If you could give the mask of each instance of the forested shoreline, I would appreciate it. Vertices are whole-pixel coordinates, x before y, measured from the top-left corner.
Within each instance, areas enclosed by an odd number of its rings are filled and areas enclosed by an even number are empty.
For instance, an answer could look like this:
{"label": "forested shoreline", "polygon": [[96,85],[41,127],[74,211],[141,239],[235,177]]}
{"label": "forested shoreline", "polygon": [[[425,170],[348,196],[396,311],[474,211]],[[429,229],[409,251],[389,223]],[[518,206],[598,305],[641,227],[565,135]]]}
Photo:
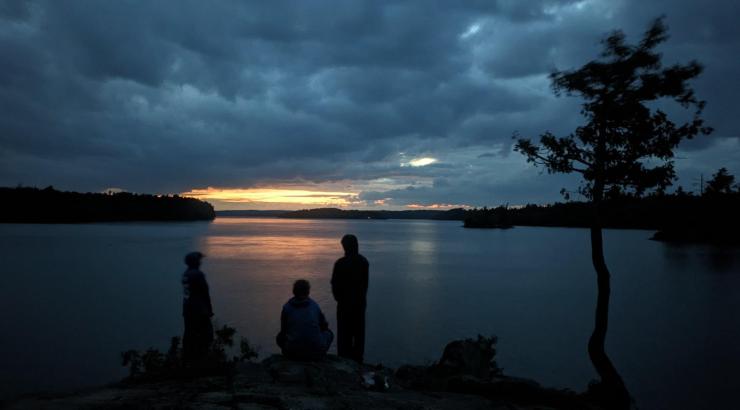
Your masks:
{"label": "forested shoreline", "polygon": [[184,221],[211,220],[215,218],[215,212],[211,204],[197,199],[177,196],[161,195],[135,194],[126,192],[108,193],[84,193],[60,191],[50,187],[42,189],[27,187],[18,187],[14,188],[0,188],[0,201],[3,205],[3,211],[0,215],[0,223],[80,223],[103,222],[158,221]]}
{"label": "forested shoreline", "polygon": [[[658,231],[654,239],[667,241],[692,242],[738,243],[738,231],[740,227],[740,193],[734,192],[729,194],[699,196],[686,194],[658,195],[641,198],[629,197],[608,200],[603,203],[600,210],[601,221],[605,228],[633,229],[645,229]],[[585,202],[568,202],[546,205],[529,204],[521,207],[501,207],[467,210],[465,220],[465,227],[495,228],[519,226],[572,227],[589,227],[593,210],[590,204]]]}
{"label": "forested shoreline", "polygon": [[[0,188],[0,197],[4,210],[0,217],[1,223],[71,223],[149,221],[182,221],[213,220],[216,216],[247,217],[262,216],[292,219],[416,219],[462,221],[467,228],[509,228],[515,226],[572,227],[589,227],[592,208],[588,202],[571,201],[543,205],[503,206],[468,209],[458,208],[447,210],[344,210],[336,208],[322,208],[293,211],[223,211],[215,212],[211,204],[197,199],[177,196],[138,194],[124,192],[112,193],[84,193],[59,191],[51,187],[43,188],[18,187],[14,188]],[[604,228],[656,230],[655,240],[685,242],[740,243],[737,233],[740,229],[740,190],[727,190],[718,192],[710,190],[702,195],[680,192],[672,194],[657,194],[644,197],[621,196],[604,201],[599,212]]]}
{"label": "forested shoreline", "polygon": [[530,205],[514,207],[505,206],[468,210],[464,219],[466,228],[506,228],[514,226],[591,227],[598,207],[598,222],[603,228],[653,229],[658,231],[651,239],[671,242],[727,244],[740,244],[737,233],[740,228],[740,187],[734,183],[735,179],[725,168],[720,168],[706,184],[702,183],[699,195],[685,192],[680,185],[674,193],[666,194],[661,190],[644,196],[639,193],[630,194],[617,191],[611,193],[597,205],[592,202],[570,202],[547,205]]}

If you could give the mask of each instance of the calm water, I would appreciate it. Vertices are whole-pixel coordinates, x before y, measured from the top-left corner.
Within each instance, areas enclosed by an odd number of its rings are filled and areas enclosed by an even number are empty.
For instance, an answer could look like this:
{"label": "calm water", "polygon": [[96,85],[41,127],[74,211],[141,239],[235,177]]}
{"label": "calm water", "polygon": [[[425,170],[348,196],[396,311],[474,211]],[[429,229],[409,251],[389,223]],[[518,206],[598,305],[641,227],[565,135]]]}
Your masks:
{"label": "calm water", "polygon": [[[588,231],[580,229],[518,227],[507,231],[462,229],[458,222],[424,221],[341,221],[221,218],[212,223],[165,223],[64,225],[0,225],[0,258],[3,268],[0,290],[0,393],[5,396],[27,391],[50,390],[101,384],[124,376],[118,353],[129,348],[166,347],[171,336],[181,333],[181,257],[194,248],[207,253],[203,268],[209,279],[217,320],[232,325],[260,347],[263,355],[276,351],[273,341],[279,325],[279,312],[295,279],[305,277],[313,283],[312,295],[323,308],[334,329],[335,307],[328,287],[332,264],[341,254],[339,239],[345,233],[355,233],[371,264],[366,359],[388,365],[431,362],[437,358],[448,340],[484,334],[499,335],[498,361],[507,373],[536,379],[547,385],[582,390],[595,375],[585,353],[595,301],[595,278],[589,260]],[[642,409],[725,408],[740,388],[740,252],[698,246],[676,247],[647,240],[651,231],[614,230],[605,232],[606,255],[613,274],[613,297],[607,348]]]}

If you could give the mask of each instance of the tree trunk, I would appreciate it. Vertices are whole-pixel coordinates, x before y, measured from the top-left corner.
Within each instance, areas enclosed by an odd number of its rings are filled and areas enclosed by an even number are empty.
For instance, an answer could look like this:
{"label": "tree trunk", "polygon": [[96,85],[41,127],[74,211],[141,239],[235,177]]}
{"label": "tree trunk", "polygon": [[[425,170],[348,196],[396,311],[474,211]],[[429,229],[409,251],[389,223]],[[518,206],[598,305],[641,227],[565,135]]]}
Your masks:
{"label": "tree trunk", "polygon": [[603,251],[603,243],[602,230],[599,212],[599,208],[601,200],[601,195],[594,195],[594,215],[590,231],[591,237],[592,260],[597,276],[597,287],[598,291],[594,329],[588,344],[588,353],[594,367],[601,379],[601,392],[607,400],[610,408],[625,409],[631,405],[631,398],[621,377],[605,352],[605,342],[608,324],[608,315],[610,295],[610,273],[605,262]]}

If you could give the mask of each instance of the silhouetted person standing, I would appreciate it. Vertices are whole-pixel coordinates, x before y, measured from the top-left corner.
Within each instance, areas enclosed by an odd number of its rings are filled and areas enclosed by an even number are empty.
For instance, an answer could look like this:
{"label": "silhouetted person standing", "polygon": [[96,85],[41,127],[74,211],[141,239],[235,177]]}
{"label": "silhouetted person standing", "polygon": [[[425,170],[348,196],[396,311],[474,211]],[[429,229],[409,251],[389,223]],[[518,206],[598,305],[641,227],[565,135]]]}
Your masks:
{"label": "silhouetted person standing", "polygon": [[199,252],[190,252],[185,257],[185,263],[188,267],[182,277],[183,293],[183,314],[185,326],[183,340],[183,360],[190,361],[201,359],[205,357],[213,339],[213,328],[210,320],[213,314],[208,285],[204,273],[200,270],[201,260],[204,255]]}
{"label": "silhouetted person standing", "polygon": [[324,357],[330,346],[334,337],[318,304],[309,297],[310,291],[310,283],[305,280],[297,280],[293,286],[293,296],[283,307],[281,313],[281,329],[276,338],[276,342],[281,349],[284,356],[297,360],[318,360]]}
{"label": "silhouetted person standing", "polygon": [[368,285],[369,264],[366,258],[359,253],[358,239],[353,235],[346,235],[340,240],[345,252],[345,256],[337,260],[334,266],[331,283],[334,297],[337,302],[337,343],[338,355],[362,363],[364,358],[366,297]]}

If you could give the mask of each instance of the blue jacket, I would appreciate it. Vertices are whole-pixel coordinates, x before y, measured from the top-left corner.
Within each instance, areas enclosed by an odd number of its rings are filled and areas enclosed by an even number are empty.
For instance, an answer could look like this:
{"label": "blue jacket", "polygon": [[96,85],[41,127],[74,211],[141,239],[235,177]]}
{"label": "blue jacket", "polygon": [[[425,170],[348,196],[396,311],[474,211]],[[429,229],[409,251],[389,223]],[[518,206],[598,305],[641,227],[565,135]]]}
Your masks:
{"label": "blue jacket", "polygon": [[281,332],[284,342],[283,348],[289,355],[305,359],[319,358],[325,354],[328,349],[333,337],[328,329],[328,324],[318,304],[310,298],[300,299],[293,297],[283,306],[281,314]]}

